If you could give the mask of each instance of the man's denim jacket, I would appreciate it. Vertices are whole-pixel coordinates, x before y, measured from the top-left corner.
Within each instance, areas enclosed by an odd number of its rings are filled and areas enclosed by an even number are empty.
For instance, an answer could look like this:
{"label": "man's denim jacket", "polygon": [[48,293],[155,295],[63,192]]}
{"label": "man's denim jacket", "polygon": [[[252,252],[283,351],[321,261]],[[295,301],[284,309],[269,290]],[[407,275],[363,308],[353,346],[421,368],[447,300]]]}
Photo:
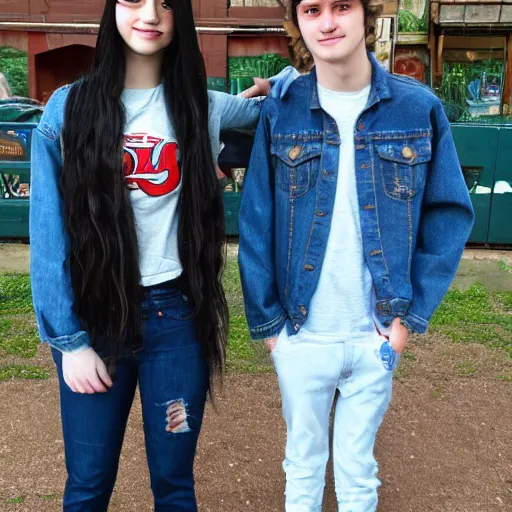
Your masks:
{"label": "man's denim jacket", "polygon": [[[440,101],[427,87],[412,79],[388,74],[372,59],[372,85],[367,105],[357,120],[354,133],[356,182],[365,259],[371,273],[376,297],[375,317],[386,328],[396,316],[413,331],[423,333],[454,277],[463,250],[473,224],[474,214],[455,148],[449,124]],[[296,334],[307,319],[311,299],[318,283],[330,230],[338,176],[340,139],[335,121],[321,109],[318,96],[315,70],[297,79],[280,100],[272,98],[265,102],[257,131],[252,157],[245,181],[240,217],[240,245],[239,256],[248,325],[253,340],[276,336],[286,324],[288,335]]]}
{"label": "man's denim jacket", "polygon": [[[54,93],[48,103],[38,127],[33,133],[31,160],[31,195],[30,208],[31,280],[34,308],[41,340],[64,352],[74,352],[90,345],[89,335],[82,327],[80,320],[73,308],[74,298],[68,265],[70,248],[69,239],[64,223],[59,185],[62,164],[60,136],[63,124],[66,99],[71,86],[64,86]],[[259,118],[261,107],[261,100],[249,100],[226,94],[210,91],[209,131],[213,155],[216,160],[220,151],[220,134],[222,130],[254,128]],[[296,76],[289,69],[272,79],[272,93],[278,96]]]}

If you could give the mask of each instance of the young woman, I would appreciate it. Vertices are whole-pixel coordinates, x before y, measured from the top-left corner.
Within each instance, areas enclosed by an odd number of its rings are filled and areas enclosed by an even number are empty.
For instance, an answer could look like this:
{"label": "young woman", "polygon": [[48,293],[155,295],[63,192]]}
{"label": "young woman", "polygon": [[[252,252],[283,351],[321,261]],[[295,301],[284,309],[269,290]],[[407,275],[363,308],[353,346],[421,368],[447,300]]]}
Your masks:
{"label": "young woman", "polygon": [[137,384],[140,388],[147,456],[156,511],[196,511],[193,463],[207,393],[216,374],[222,372],[228,327],[228,310],[221,282],[224,230],[222,197],[213,160],[218,156],[220,130],[254,125],[259,117],[259,102],[207,91],[205,67],[198,44],[190,0],[107,0],[99,31],[94,65],[90,75],[53,93],[32,142],[31,273],[34,305],[41,339],[50,344],[59,375],[63,432],[68,476],[64,497],[64,511],[106,511],[115,481],[125,428]]}

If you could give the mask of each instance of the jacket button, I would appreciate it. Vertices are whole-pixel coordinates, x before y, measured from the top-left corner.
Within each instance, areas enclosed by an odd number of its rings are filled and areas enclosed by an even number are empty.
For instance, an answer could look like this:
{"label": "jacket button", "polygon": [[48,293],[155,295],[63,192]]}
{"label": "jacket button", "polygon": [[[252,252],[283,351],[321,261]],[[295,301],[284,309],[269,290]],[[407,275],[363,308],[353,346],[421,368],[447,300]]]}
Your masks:
{"label": "jacket button", "polygon": [[306,310],[305,306],[300,306],[300,308],[299,308],[302,315],[305,317],[307,316],[307,308]]}
{"label": "jacket button", "polygon": [[412,149],[409,147],[407,146],[402,149],[402,153],[403,157],[407,159],[411,159],[414,155],[414,153]]}
{"label": "jacket button", "polygon": [[300,146],[293,146],[288,153],[289,158],[293,161],[297,159],[301,153],[302,151],[302,147]]}
{"label": "jacket button", "polygon": [[359,126],[357,127],[359,131],[362,131],[363,130],[365,126],[363,122],[361,122],[357,125]]}
{"label": "jacket button", "polygon": [[360,169],[365,169],[369,167],[366,163],[363,163],[360,167],[362,168]]}
{"label": "jacket button", "polygon": [[309,264],[305,264],[307,265],[304,265],[304,269],[307,271],[313,271],[315,267]]}

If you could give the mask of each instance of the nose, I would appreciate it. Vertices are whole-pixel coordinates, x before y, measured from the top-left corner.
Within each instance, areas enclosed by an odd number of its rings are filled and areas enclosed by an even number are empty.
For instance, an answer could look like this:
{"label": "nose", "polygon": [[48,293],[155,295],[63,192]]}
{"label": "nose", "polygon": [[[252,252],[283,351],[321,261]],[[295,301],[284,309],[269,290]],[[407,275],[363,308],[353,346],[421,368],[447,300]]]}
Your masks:
{"label": "nose", "polygon": [[141,8],[140,13],[140,18],[144,23],[151,24],[157,24],[159,21],[157,5],[156,4],[158,0],[146,0]]}
{"label": "nose", "polygon": [[321,25],[320,25],[322,32],[326,33],[330,33],[334,31],[336,29],[335,18],[333,14],[330,9],[325,9],[323,13],[322,14],[321,21]]}

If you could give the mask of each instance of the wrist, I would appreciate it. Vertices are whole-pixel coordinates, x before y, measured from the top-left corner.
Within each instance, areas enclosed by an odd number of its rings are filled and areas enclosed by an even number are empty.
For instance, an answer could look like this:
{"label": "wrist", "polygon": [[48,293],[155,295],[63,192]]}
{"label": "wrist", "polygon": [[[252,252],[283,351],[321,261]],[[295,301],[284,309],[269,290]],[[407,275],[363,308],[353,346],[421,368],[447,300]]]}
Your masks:
{"label": "wrist", "polygon": [[400,325],[408,331],[408,334],[412,334],[412,329],[403,317],[399,317],[399,321]]}

